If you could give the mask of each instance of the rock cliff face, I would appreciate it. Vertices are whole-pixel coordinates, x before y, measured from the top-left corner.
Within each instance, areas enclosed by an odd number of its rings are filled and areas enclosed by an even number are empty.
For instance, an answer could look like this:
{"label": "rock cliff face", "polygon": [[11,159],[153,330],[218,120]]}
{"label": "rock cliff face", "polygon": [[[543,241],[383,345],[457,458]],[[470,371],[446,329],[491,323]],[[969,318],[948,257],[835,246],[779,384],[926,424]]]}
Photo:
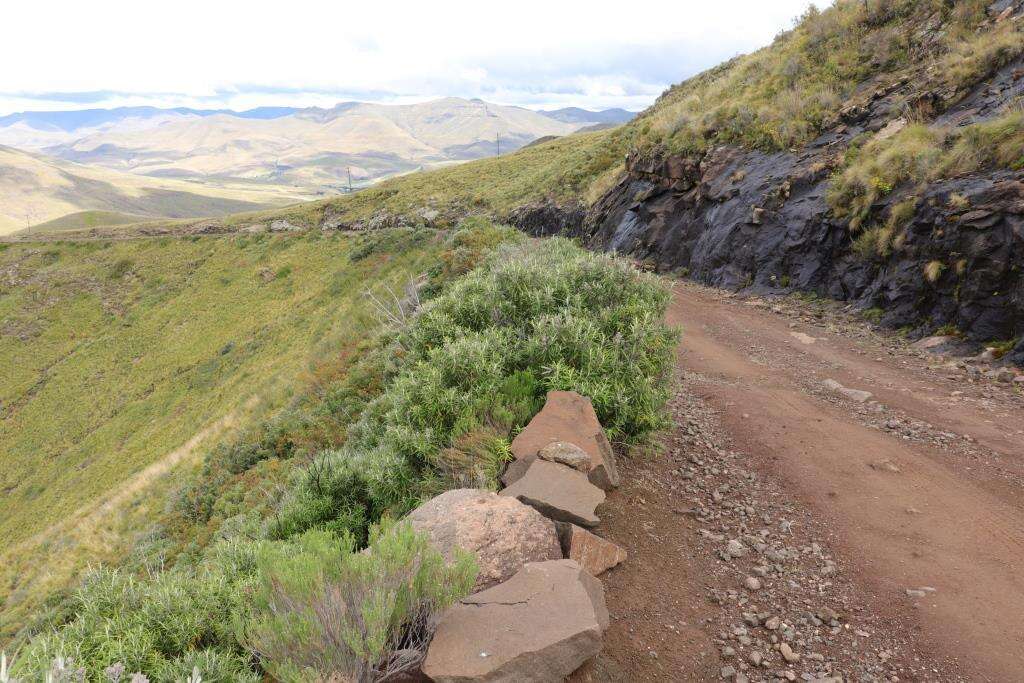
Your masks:
{"label": "rock cliff face", "polygon": [[[884,311],[880,322],[894,328],[909,327],[913,336],[923,336],[948,323],[978,342],[1022,338],[1024,327],[1024,172],[1001,169],[963,176],[913,188],[897,188],[871,209],[878,216],[912,193],[919,199],[914,216],[906,223],[900,245],[887,258],[863,256],[853,250],[854,237],[845,221],[834,218],[825,196],[841,154],[854,138],[900,127],[908,106],[940,126],[961,126],[991,118],[1024,91],[1024,60],[1017,60],[969,93],[915,92],[913,83],[903,82],[876,87],[849,104],[829,130],[802,149],[772,153],[720,146],[699,157],[630,155],[622,180],[586,212],[581,207],[532,206],[513,212],[512,222],[533,235],[558,233],[581,238],[591,248],[613,250],[640,259],[660,271],[678,271],[708,285],[761,292],[809,291]],[[1011,362],[1024,363],[1024,338],[1009,355]],[[944,266],[934,279],[924,276],[930,262],[939,261]]]}

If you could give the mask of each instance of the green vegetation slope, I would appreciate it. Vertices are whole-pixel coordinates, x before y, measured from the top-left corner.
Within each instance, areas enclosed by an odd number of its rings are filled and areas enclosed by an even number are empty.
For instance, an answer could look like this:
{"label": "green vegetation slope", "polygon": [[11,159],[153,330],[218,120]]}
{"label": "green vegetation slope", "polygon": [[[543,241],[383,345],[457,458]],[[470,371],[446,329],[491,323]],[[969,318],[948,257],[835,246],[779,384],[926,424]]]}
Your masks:
{"label": "green vegetation slope", "polygon": [[[622,445],[641,442],[660,425],[674,338],[661,321],[669,294],[658,281],[621,261],[591,254],[565,241],[527,241],[513,230],[471,220],[444,238],[442,249],[419,286],[393,298],[380,297],[390,323],[377,335],[351,347],[333,371],[319,373],[289,407],[209,453],[201,470],[181,482],[170,507],[119,570],[94,571],[68,599],[51,601],[23,633],[39,632],[20,652],[14,673],[37,676],[61,653],[92,678],[114,664],[145,672],[153,680],[175,680],[198,666],[205,680],[255,680],[262,670],[285,680],[308,680],[384,666],[417,604],[442,604],[473,583],[468,567],[441,568],[408,532],[378,530],[425,498],[445,489],[468,485],[494,487],[514,433],[528,421],[551,389],[577,389],[591,396],[611,438]],[[345,621],[356,630],[343,646],[331,646],[331,632],[307,606],[319,600],[319,611],[344,609],[330,600],[362,595],[356,610],[386,610],[381,618]],[[415,232],[392,228],[368,237],[359,253],[368,259],[414,241]],[[391,570],[434,574],[410,594],[382,583]],[[317,585],[337,585],[338,592],[310,591]],[[370,556],[352,552],[370,543],[375,550]],[[438,596],[419,592],[428,585],[442,588]]]}
{"label": "green vegetation slope", "polygon": [[[176,453],[198,437],[212,437],[235,424],[279,407],[312,364],[324,366],[378,325],[368,291],[401,290],[409,280],[436,262],[440,247],[433,232],[404,233],[382,243],[350,235],[269,236],[12,245],[0,251],[0,358],[5,370],[0,379],[0,539],[5,632],[18,621],[6,618],[47,592],[35,583],[65,578],[89,561],[113,558],[125,532],[120,512],[165,469],[150,469],[171,457],[193,464],[202,453]],[[119,508],[96,515],[95,504],[116,497],[123,499]],[[144,499],[143,520],[161,510]]]}

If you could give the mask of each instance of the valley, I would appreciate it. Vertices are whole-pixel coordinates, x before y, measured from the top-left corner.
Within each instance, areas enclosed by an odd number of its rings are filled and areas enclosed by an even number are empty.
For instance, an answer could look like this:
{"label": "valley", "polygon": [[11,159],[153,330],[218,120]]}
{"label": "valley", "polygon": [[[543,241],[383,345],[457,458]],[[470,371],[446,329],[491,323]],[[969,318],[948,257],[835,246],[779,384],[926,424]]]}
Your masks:
{"label": "valley", "polygon": [[42,230],[115,225],[164,218],[211,217],[342,193],[398,174],[511,152],[539,138],[560,137],[584,128],[625,121],[633,115],[620,109],[599,112],[571,109],[541,112],[456,98],[447,98],[414,105],[384,105],[349,102],[327,109],[268,108],[246,112],[139,108],[86,112],[33,112],[0,117],[0,149],[0,235],[36,225]]}
{"label": "valley", "polygon": [[[437,246],[429,235],[409,236],[399,248],[361,258],[361,239],[343,235],[319,239],[293,239],[260,235],[231,239],[134,241],[117,243],[70,243],[58,246],[11,246],[0,253],[0,350],[7,369],[0,384],[0,441],[4,446],[4,466],[0,475],[0,531],[5,638],[19,621],[11,615],[38,608],[42,585],[58,585],[92,562],[117,560],[135,535],[163,513],[163,503],[153,503],[151,489],[174,490],[176,477],[195,468],[204,454],[195,443],[175,469],[158,474],[149,469],[202,433],[201,443],[209,449],[213,435],[226,439],[223,427],[209,430],[229,413],[239,426],[281,410],[313,366],[329,372],[333,358],[371,332],[377,324],[366,290],[400,286],[436,258]],[[81,512],[125,494],[124,483],[148,470],[144,484],[118,506],[118,516],[103,515],[91,525],[76,524]],[[55,543],[65,551],[42,562]]]}
{"label": "valley", "polygon": [[93,166],[82,165],[7,147],[0,147],[0,236],[46,224],[44,229],[57,231],[96,225],[111,225],[163,218],[186,218],[224,214],[290,204],[311,197],[294,188],[271,185],[260,186],[239,182],[203,185],[175,179],[146,178]]}

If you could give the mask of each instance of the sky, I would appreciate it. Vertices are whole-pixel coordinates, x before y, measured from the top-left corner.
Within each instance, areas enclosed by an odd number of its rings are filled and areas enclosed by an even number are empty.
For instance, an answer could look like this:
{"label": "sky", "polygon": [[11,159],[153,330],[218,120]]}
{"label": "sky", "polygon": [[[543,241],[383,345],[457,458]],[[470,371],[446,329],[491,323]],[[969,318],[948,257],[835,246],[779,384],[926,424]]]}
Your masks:
{"label": "sky", "polygon": [[371,2],[291,0],[175,0],[171,2],[104,0],[39,0],[9,3],[4,8],[5,34],[0,46],[0,113],[141,105],[244,109],[259,106],[328,106],[350,100],[396,103],[423,101],[445,96],[478,97],[492,102],[540,108],[568,107],[644,109],[669,85],[731,57],[766,45],[808,7],[808,0],[690,0],[630,2],[559,0]]}

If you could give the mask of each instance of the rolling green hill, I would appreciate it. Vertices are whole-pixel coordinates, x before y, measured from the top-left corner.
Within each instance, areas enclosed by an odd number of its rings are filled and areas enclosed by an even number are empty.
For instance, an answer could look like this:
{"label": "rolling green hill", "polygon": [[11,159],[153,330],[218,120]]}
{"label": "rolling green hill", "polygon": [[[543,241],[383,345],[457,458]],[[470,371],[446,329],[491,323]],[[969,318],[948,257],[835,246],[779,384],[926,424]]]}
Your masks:
{"label": "rolling green hill", "polygon": [[[369,254],[373,244],[358,236],[269,236],[10,246],[0,251],[0,357],[6,370],[0,379],[0,442],[4,456],[0,476],[0,589],[6,614],[28,607],[40,594],[38,582],[58,586],[87,561],[115,559],[127,522],[120,514],[136,494],[174,469],[153,466],[171,458],[189,467],[201,456],[192,448],[283,403],[312,363],[330,364],[333,357],[377,325],[365,291],[403,284],[436,262],[439,247],[433,234],[421,231]],[[97,504],[119,498],[116,516],[110,507],[97,516]],[[4,632],[14,622],[5,618]]]}

